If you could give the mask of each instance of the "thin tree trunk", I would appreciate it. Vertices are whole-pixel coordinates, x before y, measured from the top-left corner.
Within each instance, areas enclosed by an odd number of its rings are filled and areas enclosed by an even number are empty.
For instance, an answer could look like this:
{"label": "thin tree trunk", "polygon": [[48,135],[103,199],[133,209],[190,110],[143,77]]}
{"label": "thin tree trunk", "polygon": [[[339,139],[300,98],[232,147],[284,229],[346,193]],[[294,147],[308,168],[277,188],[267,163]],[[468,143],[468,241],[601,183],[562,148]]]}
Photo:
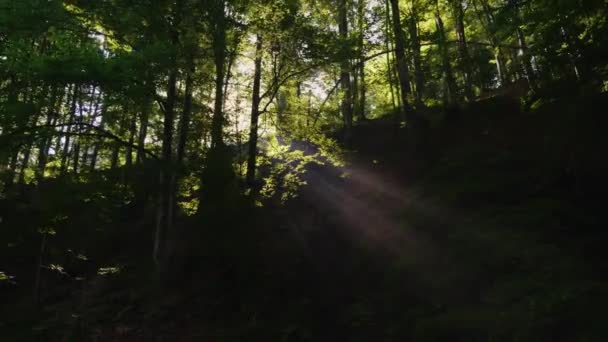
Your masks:
{"label": "thin tree trunk", "polygon": [[435,19],[438,36],[439,36],[438,45],[440,52],[442,63],[443,72],[445,77],[447,92],[447,97],[448,105],[452,105],[455,101],[457,97],[457,87],[455,79],[453,74],[449,56],[446,36],[443,21],[440,15],[438,3],[435,14]]}
{"label": "thin tree trunk", "polygon": [[310,120],[312,112],[312,92],[309,88],[308,95],[307,108],[306,125],[307,131],[309,128],[310,124]]}
{"label": "thin tree trunk", "polygon": [[[238,35],[234,40],[234,45],[228,56],[228,61],[225,74],[224,87],[223,94],[228,94],[228,88],[230,83],[230,79],[232,75],[232,69],[237,53],[236,54],[240,40]],[[223,96],[222,110],[224,113],[226,107],[227,97]]]}
{"label": "thin tree trunk", "polygon": [[164,111],[162,148],[161,157],[162,162],[160,178],[159,206],[158,211],[159,219],[157,223],[154,248],[154,259],[157,266],[160,266],[165,256],[164,243],[172,223],[172,209],[173,205],[171,192],[173,191],[172,179],[173,179],[171,170],[172,166],[172,147],[173,133],[174,109],[176,98],[176,90],[177,72],[176,67],[172,67],[169,75],[167,87],[167,99]]}
{"label": "thin tree trunk", "polygon": [[391,61],[390,56],[393,54],[389,51],[394,51],[391,42],[391,24],[390,13],[389,0],[386,0],[385,5],[385,10],[386,14],[385,19],[385,43],[387,52],[386,56],[387,70],[387,77],[390,91],[391,101],[394,110],[396,111],[397,105],[395,99],[394,89],[393,84],[393,73],[392,68],[393,64]]}
{"label": "thin tree trunk", "polygon": [[78,102],[78,110],[79,114],[77,118],[75,118],[78,125],[75,130],[77,134],[74,138],[73,149],[73,170],[74,174],[78,174],[78,169],[80,158],[80,135],[79,135],[82,131],[82,125],[79,125],[84,121],[83,104],[83,99],[80,95]]}
{"label": "thin tree trunk", "polygon": [[218,14],[213,31],[214,60],[216,76],[215,77],[215,90],[214,111],[211,128],[211,140],[212,148],[223,145],[223,126],[224,122],[223,107],[223,92],[225,64],[226,32],[226,20],[224,12],[225,8],[224,0],[215,0],[218,2],[214,5],[219,7],[214,12]]}
{"label": "thin tree trunk", "polygon": [[397,67],[400,84],[403,114],[407,124],[406,129],[406,134],[407,146],[411,154],[418,154],[425,146],[428,124],[428,120],[420,115],[420,113],[413,110],[408,101],[408,94],[411,93],[409,71],[408,72],[405,51],[405,41],[400,20],[398,0],[390,0],[391,4],[393,20],[393,28],[395,39],[395,52],[397,59]]}
{"label": "thin tree trunk", "polygon": [[517,35],[518,39],[518,43],[520,48],[520,52],[525,74],[531,86],[534,84],[535,76],[531,63],[531,57],[530,59],[526,41],[525,36],[522,29],[518,26],[516,30]]}
{"label": "thin tree trunk", "polygon": [[130,170],[133,164],[133,145],[135,140],[136,130],[136,126],[137,116],[135,115],[134,114],[130,120],[129,127],[129,137],[128,144],[125,149],[125,166],[128,172],[129,169]]}
{"label": "thin tree trunk", "polygon": [[410,19],[408,22],[409,34],[411,41],[411,46],[414,64],[415,82],[415,90],[416,106],[420,107],[424,106],[422,101],[424,92],[424,74],[422,68],[421,52],[421,48],[418,31],[418,17],[416,5],[414,1],[412,1],[412,11]]}
{"label": "thin tree trunk", "polygon": [[460,65],[464,80],[464,93],[466,100],[471,101],[473,100],[472,75],[470,53],[469,55],[464,23],[464,12],[461,0],[452,0],[451,2],[458,40],[458,46]]}
{"label": "thin tree trunk", "polygon": [[[66,130],[66,126],[62,126],[59,130],[59,133],[56,139],[54,149],[54,155],[56,160],[63,156],[59,153],[60,149],[61,151],[63,134]],[[76,83],[71,85],[68,85],[65,96],[65,107],[69,108],[71,108],[71,104],[74,99],[74,92],[76,87]],[[62,115],[61,110],[58,109],[56,122],[61,122],[66,123],[66,114]],[[62,106],[60,102],[60,109]],[[68,121],[69,119],[69,113],[68,116]]]}
{"label": "thin tree trunk", "polygon": [[259,33],[257,37],[254,68],[254,78],[252,94],[251,122],[250,126],[248,152],[248,159],[246,177],[247,184],[252,188],[255,180],[257,150],[258,130],[259,107],[260,97],[261,73],[262,49],[262,38]]}
{"label": "thin tree trunk", "polygon": [[365,33],[365,0],[359,0],[358,5],[358,19],[359,41],[358,43],[359,47],[359,56],[360,58],[358,67],[359,71],[358,70],[359,80],[358,78],[359,86],[359,90],[358,101],[357,105],[358,109],[357,113],[360,120],[365,120],[366,118],[365,107],[366,109],[366,97],[367,87],[365,77],[365,61],[364,57],[365,53],[364,49]]}
{"label": "thin tree trunk", "polygon": [[407,97],[411,91],[410,84],[410,80],[405,53],[405,41],[401,24],[398,0],[389,0],[391,5],[393,31],[395,39],[395,52],[397,61],[397,69],[401,91],[401,99],[404,118],[408,120],[412,110]]}
{"label": "thin tree trunk", "polygon": [[185,87],[185,91],[183,109],[179,125],[179,136],[178,140],[176,156],[176,160],[178,164],[182,164],[185,154],[185,149],[188,136],[188,129],[190,124],[190,120],[192,108],[193,76],[195,71],[195,67],[192,60],[186,74]]}
{"label": "thin tree trunk", "polygon": [[[88,125],[94,125],[97,118],[97,114],[101,100],[102,96],[100,90],[98,95],[95,87],[92,93],[92,97],[87,110],[87,116],[89,116]],[[81,163],[83,167],[88,165],[89,153],[91,143],[83,145],[83,150]],[[87,131],[91,131],[91,129],[87,127]]]}
{"label": "thin tree trunk", "polygon": [[[99,152],[100,147],[100,143],[95,143],[93,150],[89,167],[92,173],[95,169]],[[102,105],[100,116],[101,115],[100,124],[100,128],[104,130],[107,119],[106,117],[107,115],[107,110],[109,105],[107,101],[106,97]]]}
{"label": "thin tree trunk", "polygon": [[[352,111],[353,119],[354,121],[354,117],[360,118],[359,110],[358,105],[359,107],[359,69],[357,64],[357,67],[354,69],[352,71],[351,94],[352,106],[351,105]],[[359,55],[356,60],[358,61],[360,60]]]}
{"label": "thin tree trunk", "polygon": [[474,1],[475,10],[478,14],[479,19],[486,32],[489,41],[493,48],[496,62],[498,80],[501,87],[509,83],[508,74],[502,49],[497,38],[494,30],[495,20],[494,16],[491,11],[489,6],[487,0],[479,0],[481,3],[481,12],[477,5],[477,1]]}
{"label": "thin tree trunk", "polygon": [[[110,169],[114,170],[114,169],[118,168],[119,165],[119,161],[120,151],[122,147],[119,143],[115,142],[113,147],[112,148],[112,152],[110,160]],[[119,125],[118,136],[122,137],[124,135],[126,128],[127,122],[127,118],[124,117],[126,114],[123,113],[123,115],[119,123]],[[123,108],[123,112],[127,112],[127,108]]]}
{"label": "thin tree trunk", "polygon": [[145,141],[146,139],[149,120],[149,114],[152,108],[152,100],[146,98],[142,108],[140,115],[140,119],[138,137],[138,147],[136,159],[137,163],[142,163],[145,158],[145,151],[144,153],[145,145]]}
{"label": "thin tree trunk", "polygon": [[[352,96],[350,78],[350,67],[346,52],[344,49],[342,56],[342,60],[340,64],[341,74],[340,72],[341,87],[343,94],[341,106],[341,110],[344,122],[344,141],[349,145],[352,135]],[[348,38],[347,4],[347,0],[338,0],[338,19],[339,35],[343,44],[345,45]]]}
{"label": "thin tree trunk", "polygon": [[524,32],[521,27],[522,25],[521,21],[519,8],[517,4],[512,0],[507,0],[508,5],[514,9],[513,23],[516,28],[516,34],[518,42],[519,48],[519,53],[523,69],[524,74],[527,79],[531,89],[534,90],[536,89],[535,74],[531,62],[531,57],[530,57]]}
{"label": "thin tree trunk", "polygon": [[11,188],[13,186],[16,170],[19,153],[19,149],[17,148],[16,148],[11,155],[11,156],[9,160],[5,177],[4,182],[4,190],[6,193],[6,190]]}
{"label": "thin tree trunk", "polygon": [[[568,47],[567,52],[566,52],[571,65],[575,76],[579,82],[581,78],[581,74],[580,72],[581,68],[577,64],[577,58],[580,54],[577,50],[575,45],[564,27],[565,26],[561,26],[560,31],[563,41]],[[561,20],[561,15],[560,18]]]}
{"label": "thin tree trunk", "polygon": [[[34,142],[34,137],[30,137],[30,138],[24,150],[18,182],[21,187],[25,184],[25,174],[28,167]],[[32,126],[36,126],[40,117],[42,109],[45,105],[48,89],[45,87],[44,91],[40,94],[41,100],[36,109],[31,120],[30,125]],[[32,93],[32,100],[33,102],[34,93]]]}
{"label": "thin tree trunk", "polygon": [[68,124],[66,128],[65,142],[64,142],[62,155],[60,172],[63,176],[67,172],[70,142],[70,139],[72,127],[71,123],[73,122],[75,116],[77,99],[79,96],[79,85],[74,85],[72,100],[70,108],[68,115]]}
{"label": "thin tree trunk", "polygon": [[[175,118],[175,106],[177,98],[177,56],[173,56],[174,60],[168,75],[167,92],[167,97],[164,108],[163,129],[161,155],[161,165],[158,206],[157,210],[158,218],[154,244],[153,259],[157,267],[161,267],[166,258],[165,243],[166,238],[172,227],[173,221],[174,178],[172,149],[174,128],[173,127]],[[178,32],[173,29],[171,40],[173,46],[177,46],[178,42]]]}
{"label": "thin tree trunk", "polygon": [[[3,182],[4,184],[4,192],[11,188],[14,183],[15,173],[19,152],[19,146],[14,146],[6,164],[6,169]],[[8,91],[8,97],[7,99],[8,103],[16,103],[18,100],[18,96],[17,81],[15,77],[11,75],[10,80],[10,85]]]}
{"label": "thin tree trunk", "polygon": [[[39,147],[38,162],[36,172],[36,177],[39,182],[43,178],[49,151],[52,140],[52,135],[47,138],[40,139]],[[63,94],[58,95],[58,90],[56,85],[53,85],[51,92],[51,98],[49,107],[45,123],[46,126],[53,126],[56,122],[58,115],[59,108],[57,108],[61,103],[63,98]]]}

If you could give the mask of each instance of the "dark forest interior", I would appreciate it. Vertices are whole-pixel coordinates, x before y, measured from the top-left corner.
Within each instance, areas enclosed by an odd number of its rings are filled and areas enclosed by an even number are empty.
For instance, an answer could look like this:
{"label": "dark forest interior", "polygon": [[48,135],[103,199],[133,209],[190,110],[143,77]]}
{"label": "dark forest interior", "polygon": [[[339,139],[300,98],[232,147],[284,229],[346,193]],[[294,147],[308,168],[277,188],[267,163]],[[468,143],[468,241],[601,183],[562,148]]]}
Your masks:
{"label": "dark forest interior", "polygon": [[0,0],[0,341],[452,341],[607,341],[608,275],[608,214],[604,212],[608,187],[608,115],[608,2],[601,0]]}

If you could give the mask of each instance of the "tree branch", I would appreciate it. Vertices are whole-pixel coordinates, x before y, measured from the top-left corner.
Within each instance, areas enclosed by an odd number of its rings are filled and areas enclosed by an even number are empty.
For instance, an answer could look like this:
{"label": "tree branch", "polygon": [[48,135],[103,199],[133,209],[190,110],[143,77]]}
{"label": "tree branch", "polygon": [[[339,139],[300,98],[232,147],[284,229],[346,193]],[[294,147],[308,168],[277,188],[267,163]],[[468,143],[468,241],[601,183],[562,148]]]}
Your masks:
{"label": "tree branch", "polygon": [[86,127],[98,132],[97,134],[85,133],[63,132],[55,132],[60,136],[87,136],[111,139],[124,146],[130,146],[137,150],[141,150],[154,159],[159,160],[159,157],[152,152],[144,148],[140,148],[139,145],[126,141],[114,134],[110,132],[92,124],[84,122],[67,122],[69,123],[55,124],[41,125],[26,127],[4,134],[0,135],[0,139],[3,138],[20,135],[25,133],[37,131],[48,128],[55,128],[69,126],[77,126]]}

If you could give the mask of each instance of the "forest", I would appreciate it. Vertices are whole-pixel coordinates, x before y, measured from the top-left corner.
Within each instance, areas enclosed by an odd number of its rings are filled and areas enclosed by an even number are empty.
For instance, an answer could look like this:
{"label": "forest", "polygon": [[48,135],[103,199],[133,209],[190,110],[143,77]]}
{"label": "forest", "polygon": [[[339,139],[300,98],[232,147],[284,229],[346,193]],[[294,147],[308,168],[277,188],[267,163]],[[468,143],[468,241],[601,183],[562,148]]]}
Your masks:
{"label": "forest", "polygon": [[608,125],[608,1],[597,0],[0,0],[0,341],[352,341],[607,341],[608,273],[608,218],[606,214]]}

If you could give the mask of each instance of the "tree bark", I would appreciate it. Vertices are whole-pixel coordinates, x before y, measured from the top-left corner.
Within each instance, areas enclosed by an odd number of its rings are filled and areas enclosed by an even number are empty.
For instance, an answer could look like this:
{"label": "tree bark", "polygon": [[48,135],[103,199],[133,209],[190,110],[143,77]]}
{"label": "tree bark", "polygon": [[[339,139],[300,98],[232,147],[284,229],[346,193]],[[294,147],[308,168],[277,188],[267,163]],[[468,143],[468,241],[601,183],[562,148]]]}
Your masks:
{"label": "tree bark", "polygon": [[[560,32],[564,43],[568,48],[566,52],[576,78],[579,82],[581,79],[581,69],[578,65],[577,61],[577,57],[580,56],[580,52],[578,50],[574,41],[570,36],[566,30],[564,26],[560,26]],[[560,18],[561,20],[561,15]]]}
{"label": "tree bark", "polygon": [[[389,86],[390,92],[391,102],[394,110],[396,113],[397,105],[395,99],[394,89],[393,84],[393,73],[392,68],[393,64],[390,57],[392,55],[390,52],[386,54],[387,72],[387,78]],[[387,51],[393,51],[391,40],[391,32],[390,25],[391,27],[390,11],[389,2],[390,1],[386,0],[385,5],[385,10],[386,14],[385,19],[385,43]]]}
{"label": "tree bark", "polygon": [[[109,105],[107,101],[109,100],[106,98],[104,98],[101,110],[100,129],[104,129],[107,120],[106,115],[107,117],[107,110]],[[99,151],[100,147],[100,143],[95,143],[93,148],[93,152],[91,158],[91,160],[89,166],[90,171],[93,172],[95,169],[97,161]]]}
{"label": "tree bark", "polygon": [[[88,120],[88,124],[92,126],[95,124],[95,120],[98,118],[97,114],[102,97],[101,90],[97,91],[97,90],[93,88],[91,100],[88,107],[87,112]],[[88,166],[89,158],[90,158],[89,151],[91,147],[91,143],[87,144],[84,144],[83,149],[81,164],[84,166]],[[87,127],[87,132],[91,131],[91,127]]]}
{"label": "tree bark", "polygon": [[195,68],[193,61],[190,61],[190,65],[186,73],[185,88],[184,101],[182,114],[180,119],[179,128],[179,136],[178,140],[176,156],[176,160],[178,164],[182,164],[185,156],[185,149],[188,136],[188,129],[190,124],[192,107],[193,85],[193,79]]}
{"label": "tree bark", "polygon": [[247,184],[251,187],[253,187],[255,179],[257,151],[258,129],[259,107],[260,97],[261,75],[262,47],[262,38],[259,33],[257,37],[255,57],[254,76],[252,99],[251,117],[251,121],[249,134],[248,157],[246,176]]}
{"label": "tree bark", "polygon": [[460,67],[463,75],[464,83],[464,94],[467,101],[473,101],[473,96],[472,79],[473,79],[471,67],[471,59],[469,54],[465,30],[464,19],[464,11],[461,0],[452,0],[451,3],[455,23],[458,42],[458,47],[460,63]]}
{"label": "tree bark", "polygon": [[138,137],[138,148],[136,158],[136,163],[142,163],[145,158],[145,153],[144,151],[149,121],[149,115],[152,109],[152,100],[148,99],[145,99],[140,113],[140,117]]}
{"label": "tree bark", "polygon": [[79,97],[80,89],[80,85],[74,85],[73,90],[72,99],[68,116],[68,124],[66,128],[65,142],[64,142],[62,154],[60,173],[63,175],[67,172],[69,152],[70,142],[70,137],[72,128],[71,123],[73,122],[75,115],[77,98]]}
{"label": "tree bark", "polygon": [[349,144],[352,136],[352,95],[350,79],[350,65],[346,48],[346,45],[348,37],[348,25],[347,4],[347,0],[338,0],[338,20],[339,34],[342,44],[342,53],[340,67],[340,72],[341,87],[343,94],[341,105],[341,110],[344,122],[344,139],[347,145]]}
{"label": "tree bark", "polygon": [[443,73],[444,73],[447,91],[447,104],[451,105],[455,103],[457,96],[457,87],[455,79],[453,73],[449,57],[447,42],[444,25],[439,11],[438,2],[435,13],[435,19],[438,36],[438,49],[439,47],[442,63]]}
{"label": "tree bark", "polygon": [[133,116],[130,120],[129,127],[129,137],[128,144],[125,149],[125,165],[128,171],[131,168],[133,164],[133,146],[135,138],[136,132],[136,125],[137,117],[138,116],[134,115]]}
{"label": "tree bark", "polygon": [[79,124],[84,121],[83,104],[83,99],[81,95],[78,100],[78,115],[75,119],[77,124],[78,124],[76,128],[75,127],[76,135],[74,138],[72,158],[73,158],[72,167],[74,174],[77,174],[79,165],[80,157],[80,135],[79,135],[82,131],[82,125]]}
{"label": "tree bark", "polygon": [[358,73],[359,75],[359,91],[357,107],[358,109],[357,113],[360,120],[366,120],[366,96],[367,88],[365,76],[365,61],[364,57],[365,53],[364,49],[365,45],[364,43],[365,41],[365,0],[359,0],[358,5],[358,18],[359,40],[358,44],[359,46],[359,56],[360,58],[358,67],[359,71]]}
{"label": "tree bark", "polygon": [[211,142],[212,148],[223,145],[223,127],[224,123],[223,106],[223,93],[226,46],[226,31],[225,4],[224,0],[216,0],[214,6],[218,6],[213,11],[216,15],[213,31],[213,42],[215,73],[215,88],[214,111],[211,128]]}
{"label": "tree bark", "polygon": [[498,80],[501,87],[509,83],[508,73],[505,60],[502,49],[496,36],[494,27],[495,23],[495,19],[487,1],[488,0],[479,0],[481,4],[481,11],[478,9],[477,2],[473,2],[476,12],[478,13],[479,19],[486,32],[489,41],[494,50],[494,52],[496,63]]}
{"label": "tree bark", "polygon": [[415,91],[416,106],[420,107],[424,106],[422,101],[424,92],[424,73],[422,69],[421,48],[418,30],[418,21],[417,4],[412,0],[412,11],[410,19],[408,22],[409,33],[414,64],[415,82]]}
{"label": "tree bark", "polygon": [[[30,138],[24,150],[18,182],[21,187],[25,184],[25,173],[28,168],[34,142],[34,137],[30,137]],[[40,117],[42,108],[44,107],[47,100],[47,96],[48,88],[45,87],[44,91],[40,95],[41,99],[32,117],[30,122],[30,126],[36,126]],[[33,98],[34,94],[32,94],[32,102]]]}
{"label": "tree bark", "polygon": [[519,9],[518,5],[516,4],[514,0],[507,0],[508,6],[512,6],[514,10],[513,23],[516,29],[516,34],[518,42],[520,59],[523,67],[524,74],[527,79],[531,89],[534,90],[536,89],[536,76],[532,67],[531,60],[528,49],[525,35],[521,27],[522,26]]}
{"label": "tree bark", "polygon": [[395,39],[395,51],[398,76],[401,90],[401,98],[403,114],[406,121],[410,118],[410,114],[412,113],[412,109],[407,98],[409,93],[411,93],[410,80],[405,53],[405,39],[404,39],[402,27],[400,19],[400,13],[398,0],[389,0],[391,5],[393,31]]}
{"label": "tree bark", "polygon": [[[171,228],[173,218],[172,214],[173,208],[173,193],[174,188],[173,183],[174,179],[172,169],[172,151],[174,115],[177,92],[177,67],[175,59],[168,74],[167,91],[167,97],[164,108],[162,145],[161,152],[161,166],[159,190],[159,196],[157,212],[158,217],[154,245],[153,259],[159,269],[165,259],[165,243],[166,237]],[[175,47],[177,43],[177,32],[173,32],[172,41]]]}
{"label": "tree bark", "polygon": [[[43,178],[45,170],[49,152],[50,146],[52,142],[52,136],[48,136],[50,137],[41,139],[38,147],[39,151],[36,175],[37,180],[39,181]],[[50,104],[46,118],[45,125],[50,126],[55,124],[57,119],[59,115],[58,113],[59,109],[58,107],[62,102],[63,96],[63,92],[58,95],[59,91],[56,85],[52,87]]]}
{"label": "tree bark", "polygon": [[[110,162],[111,166],[109,167],[113,170],[119,167],[119,161],[120,151],[122,147],[119,143],[115,143],[112,149],[112,152]],[[123,114],[123,116],[120,121],[119,124],[118,136],[122,137],[125,132],[127,124],[128,126],[127,120],[128,120]],[[127,108],[123,108],[123,112],[127,112]]]}

